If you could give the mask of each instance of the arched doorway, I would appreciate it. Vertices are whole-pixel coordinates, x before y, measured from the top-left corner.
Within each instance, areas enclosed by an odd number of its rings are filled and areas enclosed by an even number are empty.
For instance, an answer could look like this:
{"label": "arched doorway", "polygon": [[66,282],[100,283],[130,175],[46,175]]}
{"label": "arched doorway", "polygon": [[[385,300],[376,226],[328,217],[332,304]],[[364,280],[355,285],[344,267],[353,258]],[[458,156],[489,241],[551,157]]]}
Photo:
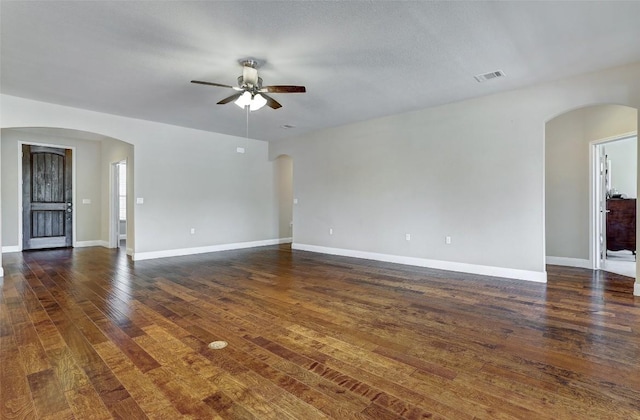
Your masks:
{"label": "arched doorway", "polygon": [[[68,148],[73,150],[72,199],[69,203],[73,214],[73,224],[72,247],[97,246],[108,246],[109,218],[110,213],[109,200],[110,181],[109,180],[110,162],[125,160],[133,162],[133,145],[97,133],[63,128],[39,127],[12,127],[2,129],[1,155],[2,159],[2,252],[17,252],[22,250],[22,240],[24,233],[21,197],[22,193],[21,148],[22,144]],[[133,220],[133,208],[129,207],[127,211]],[[133,229],[130,234],[133,244]]]}
{"label": "arched doorway", "polygon": [[274,160],[275,170],[275,189],[277,202],[278,214],[279,237],[282,242],[292,242],[293,238],[294,220],[293,204],[294,200],[293,195],[293,159],[287,155],[280,155]]}
{"label": "arched doorway", "polygon": [[[593,179],[594,148],[596,144],[637,136],[638,113],[636,108],[621,105],[608,104],[588,106],[565,112],[548,121],[545,125],[545,221],[546,255],[547,263],[587,268],[599,268],[595,239],[598,234],[597,217],[592,209],[592,204],[596,190]],[[632,182],[625,183],[624,197],[637,198],[637,152],[634,147],[634,167],[618,166],[618,176],[623,170]],[[635,266],[626,269],[625,274],[635,276]]]}

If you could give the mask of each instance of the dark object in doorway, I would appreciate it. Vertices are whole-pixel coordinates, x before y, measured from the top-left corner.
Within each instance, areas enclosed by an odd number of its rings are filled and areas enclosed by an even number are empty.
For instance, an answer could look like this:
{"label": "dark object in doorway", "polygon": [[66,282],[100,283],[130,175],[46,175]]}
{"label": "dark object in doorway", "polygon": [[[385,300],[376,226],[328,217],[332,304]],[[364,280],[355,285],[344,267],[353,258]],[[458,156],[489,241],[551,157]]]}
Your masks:
{"label": "dark object in doorway", "polygon": [[614,251],[627,250],[632,251],[635,256],[636,248],[636,199],[631,199],[613,198],[607,200],[606,238],[607,250]]}

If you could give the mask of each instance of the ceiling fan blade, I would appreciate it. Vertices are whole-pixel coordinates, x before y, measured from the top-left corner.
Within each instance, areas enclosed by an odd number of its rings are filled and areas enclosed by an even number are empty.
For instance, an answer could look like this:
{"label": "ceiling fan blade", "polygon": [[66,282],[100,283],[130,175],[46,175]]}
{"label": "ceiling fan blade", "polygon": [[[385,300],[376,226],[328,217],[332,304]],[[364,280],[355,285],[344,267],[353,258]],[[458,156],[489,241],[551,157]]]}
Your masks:
{"label": "ceiling fan blade", "polygon": [[217,104],[226,104],[235,100],[239,98],[244,92],[239,92],[232,95],[217,102]]}
{"label": "ceiling fan blade", "polygon": [[303,86],[280,85],[279,85],[273,86],[266,86],[259,91],[263,92],[274,93],[302,93],[306,92],[306,88]]}
{"label": "ceiling fan blade", "polygon": [[266,105],[272,108],[273,109],[277,109],[282,107],[282,105],[274,99],[267,95],[263,93],[260,93],[260,95],[264,97],[267,101]]}
{"label": "ceiling fan blade", "polygon": [[192,80],[191,83],[206,85],[218,87],[229,88],[236,89],[238,88],[228,85],[220,84],[211,82],[207,82],[203,81]]}

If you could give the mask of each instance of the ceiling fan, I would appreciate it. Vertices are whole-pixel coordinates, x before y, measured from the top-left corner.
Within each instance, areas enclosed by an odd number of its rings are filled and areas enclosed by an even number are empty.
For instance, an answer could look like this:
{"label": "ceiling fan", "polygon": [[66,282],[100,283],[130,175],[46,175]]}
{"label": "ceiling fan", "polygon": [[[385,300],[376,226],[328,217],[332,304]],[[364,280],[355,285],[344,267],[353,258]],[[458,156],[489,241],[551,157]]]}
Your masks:
{"label": "ceiling fan", "polygon": [[228,85],[203,81],[192,80],[191,83],[234,89],[238,92],[230,96],[219,101],[217,104],[223,105],[233,101],[241,108],[249,107],[251,111],[256,111],[266,105],[274,109],[282,108],[282,105],[265,93],[302,93],[306,92],[306,88],[302,86],[283,85],[263,86],[263,82],[262,78],[258,76],[258,61],[251,59],[245,59],[240,62],[243,67],[243,71],[242,75],[238,77],[238,87]]}

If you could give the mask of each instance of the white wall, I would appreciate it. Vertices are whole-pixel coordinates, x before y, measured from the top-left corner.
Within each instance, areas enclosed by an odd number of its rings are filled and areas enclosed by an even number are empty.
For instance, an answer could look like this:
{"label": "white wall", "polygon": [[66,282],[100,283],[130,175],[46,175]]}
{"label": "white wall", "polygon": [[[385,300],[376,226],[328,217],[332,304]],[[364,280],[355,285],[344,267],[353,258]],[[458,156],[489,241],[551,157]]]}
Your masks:
{"label": "white wall", "polygon": [[[2,243],[3,247],[10,247],[14,248],[20,246],[18,235],[19,229],[19,157],[21,152],[19,142],[42,144],[50,144],[69,148],[74,147],[76,177],[74,187],[74,193],[76,198],[74,215],[76,226],[76,234],[74,241],[84,242],[89,241],[97,241],[101,239],[100,222],[102,207],[102,198],[100,194],[100,171],[98,163],[101,157],[101,146],[99,141],[84,140],[65,136],[65,130],[48,130],[45,134],[43,129],[2,129],[1,133],[2,165]],[[90,199],[92,204],[82,204],[82,199]]]}
{"label": "white wall", "polygon": [[[295,162],[294,196],[300,200],[294,207],[294,246],[348,254],[357,251],[376,258],[398,256],[415,263],[474,272],[485,272],[486,266],[506,269],[496,274],[524,278],[545,276],[544,216],[544,130],[546,121],[568,110],[595,103],[622,103],[640,107],[640,63],[533,87],[418,111],[325,130],[271,144],[270,155],[289,154]],[[452,236],[452,245],[445,245],[446,235]],[[405,233],[412,234],[411,241],[405,241]]]}
{"label": "white wall", "polygon": [[625,194],[629,198],[637,198],[637,182],[636,178],[637,170],[637,137],[626,139],[609,143],[604,146],[610,163],[611,177],[611,186],[616,189],[619,193]]}
{"label": "white wall", "polygon": [[[269,151],[271,160],[284,153],[293,157],[295,163],[294,196],[300,200],[294,211],[294,243],[367,252],[377,256],[398,256],[439,267],[525,278],[544,279],[544,122],[566,111],[593,104],[616,103],[640,107],[640,63],[514,91],[316,132],[273,144]],[[136,253],[159,251],[278,237],[277,208],[273,184],[273,164],[267,160],[266,143],[0,95],[0,127],[44,126],[73,128],[98,133],[135,145],[135,197],[144,197],[146,203],[135,207]],[[246,147],[247,154],[235,154],[236,145]],[[201,234],[189,236],[188,227],[195,226]],[[452,235],[453,243],[445,247],[444,235]],[[404,240],[405,232],[413,235],[410,242]],[[334,235],[328,235],[328,227],[334,228]]]}
{"label": "white wall", "polygon": [[[590,204],[590,179],[589,146],[591,142],[623,135],[637,130],[638,114],[637,109],[618,105],[601,105],[578,109],[556,117],[547,123],[545,151],[546,157],[546,256],[579,259],[584,261],[589,260]],[[635,184],[636,168],[632,175]],[[636,160],[636,152],[634,148],[634,154],[631,158]]]}
{"label": "white wall", "polygon": [[[264,142],[83,110],[9,96],[0,95],[1,127],[51,127],[70,128],[96,133],[132,144],[135,149],[132,197],[144,198],[144,204],[135,205],[134,215],[135,259],[180,253],[186,249],[201,250],[209,246],[273,240],[278,240],[277,208],[273,179],[274,164],[268,160],[268,145]],[[238,146],[245,147],[246,154],[235,153]],[[190,234],[191,226],[197,230],[195,235]]]}

